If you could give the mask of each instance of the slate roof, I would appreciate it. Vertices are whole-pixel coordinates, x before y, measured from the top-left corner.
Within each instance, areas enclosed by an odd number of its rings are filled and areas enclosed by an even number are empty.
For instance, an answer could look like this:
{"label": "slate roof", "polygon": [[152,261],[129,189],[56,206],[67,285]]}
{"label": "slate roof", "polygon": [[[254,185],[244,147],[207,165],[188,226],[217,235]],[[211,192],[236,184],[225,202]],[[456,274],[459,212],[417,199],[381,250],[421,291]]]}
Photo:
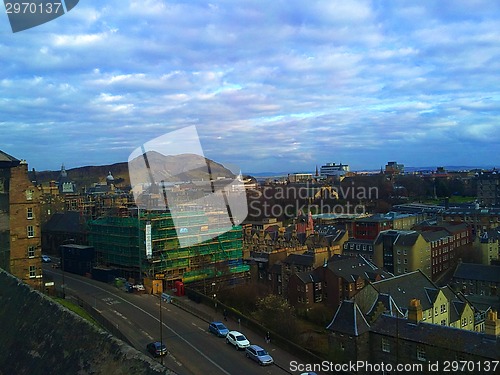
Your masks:
{"label": "slate roof", "polygon": [[351,300],[344,300],[339,307],[336,312],[331,323],[326,327],[328,330],[353,336],[358,336],[369,331],[370,327],[356,303]]}
{"label": "slate roof", "polygon": [[390,315],[404,317],[404,314],[399,308],[392,297],[393,296],[383,293],[377,294],[377,298],[374,302],[366,315],[371,318],[376,312],[380,303],[384,306],[386,312],[390,314]]}
{"label": "slate roof", "polygon": [[487,282],[500,283],[500,266],[486,265],[470,263],[459,263],[454,273],[453,277],[454,279],[471,280],[483,281]]}
{"label": "slate roof", "polygon": [[43,227],[43,232],[51,232],[74,233],[85,233],[85,226],[81,223],[80,216],[79,212],[73,211],[69,211],[64,213],[55,213],[48,221]]}
{"label": "slate roof", "polygon": [[316,283],[321,281],[321,279],[312,272],[305,271],[307,272],[301,272],[296,274],[297,277],[305,284],[312,283]]}
{"label": "slate roof", "polygon": [[338,241],[345,235],[346,231],[344,228],[340,228],[332,225],[320,225],[316,224],[314,227],[314,231],[320,236],[323,237],[328,240],[328,242],[330,245],[335,242]]}
{"label": "slate roof", "polygon": [[389,294],[395,301],[402,311],[406,311],[410,300],[414,298],[419,299],[424,310],[430,309],[440,289],[424,274],[419,270],[372,283],[372,286],[380,293]]}
{"label": "slate roof", "polygon": [[386,336],[398,337],[402,339],[418,343],[429,344],[451,350],[484,357],[496,360],[500,357],[500,340],[494,340],[489,338],[482,333],[446,326],[439,325],[420,322],[416,324],[412,323],[405,319],[401,319],[383,314],[371,326],[371,331]]}
{"label": "slate roof", "polygon": [[445,215],[453,215],[470,216],[474,215],[485,216],[496,216],[500,214],[500,209],[498,208],[478,208],[480,209],[472,208],[451,208],[442,213]]}
{"label": "slate roof", "polygon": [[497,228],[490,229],[486,231],[483,232],[480,237],[480,241],[483,243],[487,243],[490,241],[500,241],[500,230],[497,226]]}
{"label": "slate roof", "polygon": [[7,168],[14,167],[20,164],[20,160],[19,160],[8,154],[0,150],[0,168]]}
{"label": "slate roof", "polygon": [[401,241],[397,243],[403,246],[409,246],[413,245],[417,238],[419,233],[415,231],[411,230],[402,230],[388,229],[390,230],[381,231],[375,240],[375,244],[380,244],[384,239],[388,237],[392,238],[392,242],[395,243],[398,241]]}
{"label": "slate roof", "polygon": [[419,236],[418,232],[413,231],[409,233],[400,233],[395,242],[395,245],[404,246],[413,246],[417,240]]}
{"label": "slate roof", "polygon": [[372,281],[376,280],[377,276],[384,278],[393,276],[391,274],[379,268],[374,264],[362,257],[349,257],[338,255],[333,255],[328,262],[327,267],[336,275],[349,282],[355,282],[358,278],[362,278],[366,280]]}
{"label": "slate roof", "polygon": [[314,258],[312,255],[300,254],[289,254],[283,261],[283,263],[288,264],[298,265],[309,266],[313,266],[314,262]]}
{"label": "slate roof", "polygon": [[450,236],[449,232],[443,230],[440,230],[436,231],[425,231],[421,232],[422,235],[427,242],[431,242],[439,240]]}
{"label": "slate roof", "polygon": [[462,293],[456,293],[448,286],[446,286],[441,288],[441,289],[450,303],[450,322],[454,322],[460,319],[463,312],[468,302],[470,304]]}

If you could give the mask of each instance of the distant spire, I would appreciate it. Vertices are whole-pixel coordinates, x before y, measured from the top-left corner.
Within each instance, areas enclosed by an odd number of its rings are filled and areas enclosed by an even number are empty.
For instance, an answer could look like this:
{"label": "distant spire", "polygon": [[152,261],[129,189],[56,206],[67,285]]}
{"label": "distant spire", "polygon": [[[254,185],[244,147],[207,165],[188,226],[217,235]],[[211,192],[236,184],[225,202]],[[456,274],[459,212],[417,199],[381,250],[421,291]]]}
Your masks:
{"label": "distant spire", "polygon": [[62,163],[61,168],[60,176],[63,177],[67,177],[67,173],[65,169],[64,163]]}
{"label": "distant spire", "polygon": [[319,175],[318,167],[316,164],[315,176],[318,177]]}

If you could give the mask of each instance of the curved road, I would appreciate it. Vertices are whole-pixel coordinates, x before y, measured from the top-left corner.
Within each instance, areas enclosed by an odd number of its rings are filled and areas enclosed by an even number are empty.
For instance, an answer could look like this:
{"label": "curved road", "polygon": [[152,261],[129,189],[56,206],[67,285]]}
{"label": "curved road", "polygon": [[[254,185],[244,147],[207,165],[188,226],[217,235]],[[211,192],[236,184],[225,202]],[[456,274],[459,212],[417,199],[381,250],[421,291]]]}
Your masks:
{"label": "curved road", "polygon": [[[287,374],[288,372],[275,365],[263,367],[246,358],[243,351],[236,351],[233,347],[226,344],[224,339],[208,333],[206,322],[171,304],[161,303],[162,313],[163,340],[170,353],[163,359],[166,367],[181,375],[188,375],[209,374],[214,375],[251,374]],[[110,285],[66,272],[64,277],[67,293],[75,295],[91,305],[117,326],[122,333],[127,337],[136,349],[145,352],[146,343],[160,339],[160,302],[157,297],[145,294],[140,295],[127,293]],[[60,285],[62,280],[61,271],[51,269],[45,265],[44,272],[53,276],[56,285]],[[229,325],[228,329],[238,329]],[[280,360],[271,352],[275,360]]]}

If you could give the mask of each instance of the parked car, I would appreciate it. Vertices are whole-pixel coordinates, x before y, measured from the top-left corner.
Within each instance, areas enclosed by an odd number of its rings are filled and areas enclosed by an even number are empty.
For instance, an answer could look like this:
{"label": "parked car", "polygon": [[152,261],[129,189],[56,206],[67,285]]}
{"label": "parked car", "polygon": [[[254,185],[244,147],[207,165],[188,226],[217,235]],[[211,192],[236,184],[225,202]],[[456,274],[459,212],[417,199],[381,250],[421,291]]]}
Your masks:
{"label": "parked car", "polygon": [[157,357],[162,356],[167,354],[167,349],[165,345],[157,341],[147,344],[146,348],[149,353],[154,357]]}
{"label": "parked car", "polygon": [[42,258],[42,262],[45,263],[50,263],[52,261],[50,257],[46,255],[42,255],[41,258]]}
{"label": "parked car", "polygon": [[242,349],[244,349],[251,345],[250,344],[250,343],[245,336],[241,333],[237,331],[230,331],[226,336],[226,343],[229,344],[233,345],[237,350]]}
{"label": "parked car", "polygon": [[251,345],[245,349],[245,351],[246,357],[251,359],[257,362],[261,365],[270,365],[274,363],[273,358],[269,355],[267,351],[257,345]]}
{"label": "parked car", "polygon": [[221,322],[211,322],[210,324],[209,322],[208,330],[212,333],[220,337],[226,337],[229,331],[227,327]]}

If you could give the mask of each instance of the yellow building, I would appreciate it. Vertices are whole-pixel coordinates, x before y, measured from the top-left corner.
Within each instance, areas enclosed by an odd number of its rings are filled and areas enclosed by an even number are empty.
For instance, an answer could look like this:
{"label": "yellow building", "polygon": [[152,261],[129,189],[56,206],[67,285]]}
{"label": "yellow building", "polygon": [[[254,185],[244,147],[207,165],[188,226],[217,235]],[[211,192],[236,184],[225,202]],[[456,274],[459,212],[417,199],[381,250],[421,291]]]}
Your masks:
{"label": "yellow building", "polygon": [[418,270],[409,273],[371,283],[354,296],[354,299],[368,319],[369,322],[375,315],[389,311],[391,315],[402,316],[426,323],[449,326],[466,330],[474,330],[479,331],[483,327],[484,319],[480,314],[475,315],[473,307],[463,295],[455,292],[448,287],[439,288],[422,271]]}
{"label": "yellow building", "polygon": [[420,270],[427,276],[431,277],[431,252],[430,245],[421,234],[416,231],[400,230],[388,230],[380,233],[375,241],[373,262],[380,268],[384,268],[395,275],[400,275],[418,270]]}
{"label": "yellow building", "polygon": [[38,289],[43,290],[42,266],[41,257],[40,208],[40,192],[28,178],[28,166],[26,161],[19,160],[7,154],[0,151],[0,267],[6,270],[23,281]]}

